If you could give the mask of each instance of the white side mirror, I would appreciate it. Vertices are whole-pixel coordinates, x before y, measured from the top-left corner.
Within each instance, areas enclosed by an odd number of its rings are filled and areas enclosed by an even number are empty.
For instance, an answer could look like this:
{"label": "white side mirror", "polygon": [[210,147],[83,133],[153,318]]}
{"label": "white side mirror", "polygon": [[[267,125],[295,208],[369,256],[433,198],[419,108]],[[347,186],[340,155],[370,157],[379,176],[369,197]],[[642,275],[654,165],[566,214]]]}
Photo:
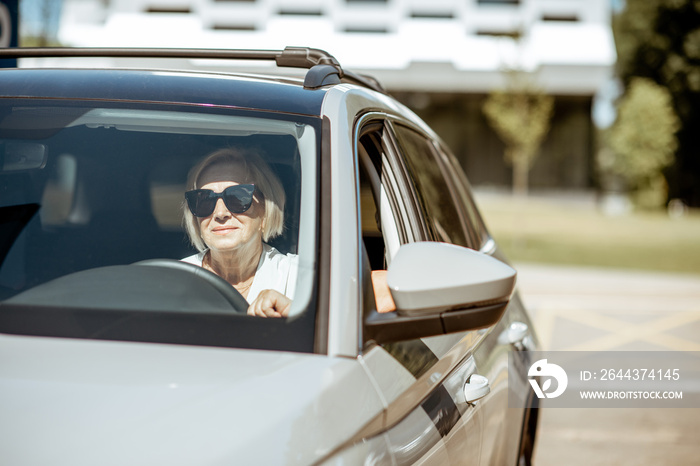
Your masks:
{"label": "white side mirror", "polygon": [[449,310],[457,310],[509,301],[515,285],[516,271],[506,264],[485,254],[463,247],[445,243],[429,242],[417,242],[402,245],[388,268],[387,281],[399,315],[426,315]]}

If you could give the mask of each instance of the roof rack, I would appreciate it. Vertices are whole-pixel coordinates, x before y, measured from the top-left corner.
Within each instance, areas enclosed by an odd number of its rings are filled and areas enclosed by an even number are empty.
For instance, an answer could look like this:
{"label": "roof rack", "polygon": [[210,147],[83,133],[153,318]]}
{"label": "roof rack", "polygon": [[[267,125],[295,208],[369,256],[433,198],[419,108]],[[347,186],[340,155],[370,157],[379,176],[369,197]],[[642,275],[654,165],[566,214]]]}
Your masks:
{"label": "roof rack", "polygon": [[304,47],[287,47],[283,50],[217,49],[157,48],[77,48],[65,47],[21,48],[0,48],[0,58],[43,57],[113,57],[158,58],[215,59],[276,61],[277,66],[309,69],[304,79],[304,87],[308,89],[316,89],[328,84],[338,84],[344,79],[383,93],[387,92],[375,79],[355,74],[343,69],[335,58],[327,52],[319,49]]}

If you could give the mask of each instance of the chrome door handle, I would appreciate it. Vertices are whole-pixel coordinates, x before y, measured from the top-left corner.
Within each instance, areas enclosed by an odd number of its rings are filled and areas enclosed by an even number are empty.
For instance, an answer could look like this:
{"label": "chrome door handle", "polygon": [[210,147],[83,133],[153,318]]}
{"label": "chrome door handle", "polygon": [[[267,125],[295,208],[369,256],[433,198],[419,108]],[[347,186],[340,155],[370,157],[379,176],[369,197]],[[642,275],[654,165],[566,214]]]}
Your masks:
{"label": "chrome door handle", "polygon": [[498,340],[499,344],[512,344],[516,350],[522,351],[526,349],[524,342],[529,333],[529,329],[528,325],[522,322],[517,321],[511,323],[499,336]]}
{"label": "chrome door handle", "polygon": [[466,403],[472,404],[487,395],[490,391],[490,386],[489,381],[486,377],[476,374],[472,374],[467,381],[464,386],[463,392]]}

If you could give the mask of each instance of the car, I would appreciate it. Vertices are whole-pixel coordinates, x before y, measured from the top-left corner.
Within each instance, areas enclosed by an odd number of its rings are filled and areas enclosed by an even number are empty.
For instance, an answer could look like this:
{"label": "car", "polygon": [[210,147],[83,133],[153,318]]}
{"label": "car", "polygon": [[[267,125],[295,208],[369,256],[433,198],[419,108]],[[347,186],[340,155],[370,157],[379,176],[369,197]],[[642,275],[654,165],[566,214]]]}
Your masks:
{"label": "car", "polygon": [[[51,66],[0,68],[0,404],[0,449],[5,465],[37,465],[392,464],[529,465],[536,438],[537,404],[526,378],[511,365],[526,365],[528,352],[539,344],[516,288],[516,273],[487,230],[462,167],[436,133],[371,78],[350,72],[323,50],[290,46],[282,50],[135,49],[0,49],[0,58],[54,57]],[[282,253],[297,256],[298,269],[288,316],[275,319],[246,315],[247,301],[222,277],[181,260],[197,252],[183,231],[183,206],[188,172],[209,153],[223,147],[246,147],[261,155],[282,183],[286,196],[283,233],[269,243]],[[273,63],[270,72],[168,69],[150,64],[158,58]],[[86,67],[61,66],[63,58],[94,57],[139,59],[152,68]],[[378,294],[389,291],[394,308],[378,309]]]}

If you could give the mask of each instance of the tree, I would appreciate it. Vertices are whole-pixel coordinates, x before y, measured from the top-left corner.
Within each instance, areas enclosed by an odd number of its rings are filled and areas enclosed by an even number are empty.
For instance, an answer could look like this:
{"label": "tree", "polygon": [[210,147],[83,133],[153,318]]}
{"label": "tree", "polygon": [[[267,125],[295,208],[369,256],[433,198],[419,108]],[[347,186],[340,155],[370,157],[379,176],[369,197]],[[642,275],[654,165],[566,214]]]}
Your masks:
{"label": "tree", "polygon": [[58,0],[35,0],[31,2],[21,2],[20,11],[20,15],[23,19],[22,36],[20,40],[21,46],[26,47],[50,47],[61,46],[57,40],[56,35],[62,7],[62,1]]}
{"label": "tree", "polygon": [[618,54],[618,73],[628,88],[635,77],[649,78],[670,91],[674,108],[680,120],[680,128],[677,133],[678,145],[673,166],[666,172],[671,197],[679,197],[691,205],[700,205],[700,132],[696,131],[700,124],[700,2],[693,0],[626,0],[626,7],[613,18],[613,27]]}
{"label": "tree", "polygon": [[670,92],[665,88],[646,78],[633,78],[630,82],[627,92],[618,104],[618,116],[608,135],[608,143],[611,151],[603,152],[598,161],[602,171],[620,176],[633,193],[637,204],[646,207],[656,207],[663,204],[667,199],[666,184],[661,171],[674,161],[674,153],[678,145],[675,134],[680,126],[680,122],[673,108]]}
{"label": "tree", "polygon": [[528,181],[529,171],[535,158],[538,154],[541,144],[549,130],[554,102],[553,97],[538,91],[532,86],[522,80],[516,74],[511,76],[509,87],[505,90],[496,90],[490,93],[483,106],[483,110],[488,122],[505,144],[505,159],[513,168],[512,188],[514,194],[522,196],[526,195],[528,191]]}

